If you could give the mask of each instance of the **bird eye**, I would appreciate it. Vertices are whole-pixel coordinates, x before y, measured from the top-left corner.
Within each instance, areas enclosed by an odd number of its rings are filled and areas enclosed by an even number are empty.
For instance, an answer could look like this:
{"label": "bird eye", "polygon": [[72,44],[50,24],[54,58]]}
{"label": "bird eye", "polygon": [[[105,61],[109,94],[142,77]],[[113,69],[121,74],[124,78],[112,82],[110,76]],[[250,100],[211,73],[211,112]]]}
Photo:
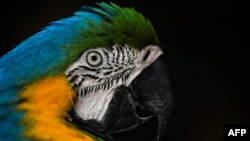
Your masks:
{"label": "bird eye", "polygon": [[97,67],[101,65],[102,63],[102,57],[100,53],[96,51],[90,51],[92,52],[88,52],[86,56],[86,58],[88,65],[92,66],[93,67]]}

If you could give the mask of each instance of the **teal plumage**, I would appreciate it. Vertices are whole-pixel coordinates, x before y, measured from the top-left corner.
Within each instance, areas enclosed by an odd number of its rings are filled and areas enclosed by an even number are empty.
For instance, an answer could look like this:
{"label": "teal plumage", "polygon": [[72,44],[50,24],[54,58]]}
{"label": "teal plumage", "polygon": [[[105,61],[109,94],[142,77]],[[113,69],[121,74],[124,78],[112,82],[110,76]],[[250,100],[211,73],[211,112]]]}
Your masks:
{"label": "teal plumage", "polygon": [[45,28],[40,32],[34,35],[30,38],[24,41],[14,49],[7,54],[1,57],[0,62],[0,126],[1,124],[0,133],[0,140],[2,137],[6,141],[21,140],[19,136],[22,131],[22,127],[18,123],[22,117],[22,113],[18,113],[15,108],[15,104],[19,101],[17,93],[21,90],[23,86],[27,85],[33,81],[44,77],[49,75],[53,75],[62,73],[66,68],[67,64],[64,64],[64,62],[68,56],[64,53],[71,50],[70,45],[74,41],[74,37],[78,35],[80,31],[89,27],[83,22],[87,19],[97,23],[101,17],[87,12],[80,11],[75,13],[75,16],[58,21],[53,23],[49,26]]}
{"label": "teal plumage", "polygon": [[[52,76],[64,73],[68,65],[72,63],[87,48],[103,46],[110,46],[115,43],[122,44],[126,43],[134,47],[140,48],[150,43],[157,44],[158,42],[155,32],[150,22],[141,15],[132,9],[121,9],[118,5],[102,3],[100,5],[101,9],[87,7],[83,7],[83,10],[75,13],[74,16],[54,22],[50,25],[21,43],[15,48],[5,55],[0,58],[0,126],[0,140],[4,138],[5,141],[21,140],[20,135],[24,127],[21,126],[19,122],[23,115],[21,112],[17,111],[15,106],[22,100],[18,96],[19,92],[26,86],[37,80],[38,80],[47,76]],[[129,15],[130,19],[122,18],[126,15],[121,15],[124,14]],[[115,22],[108,22],[116,16]],[[117,29],[111,30],[108,26],[112,26],[111,25]],[[123,13],[118,16],[115,15],[118,13]],[[120,24],[126,25],[123,28]],[[135,42],[134,37],[137,37]]]}

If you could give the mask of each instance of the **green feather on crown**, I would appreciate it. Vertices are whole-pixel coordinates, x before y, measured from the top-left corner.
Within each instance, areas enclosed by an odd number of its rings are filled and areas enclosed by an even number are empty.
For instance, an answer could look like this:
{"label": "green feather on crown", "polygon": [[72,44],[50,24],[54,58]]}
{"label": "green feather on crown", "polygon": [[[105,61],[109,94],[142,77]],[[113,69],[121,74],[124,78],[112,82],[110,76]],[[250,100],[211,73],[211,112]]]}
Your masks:
{"label": "green feather on crown", "polygon": [[71,47],[64,47],[68,49],[64,65],[60,68],[64,68],[79,57],[83,51],[91,48],[102,47],[110,47],[115,44],[123,45],[126,44],[134,48],[141,49],[148,45],[158,45],[159,41],[156,35],[156,33],[152,25],[149,20],[132,8],[122,8],[115,4],[112,3],[108,4],[103,2],[97,4],[101,7],[97,8],[84,6],[83,9],[84,12],[91,13],[100,16],[101,19],[100,22],[93,21],[93,19],[87,19],[83,20],[84,24],[88,25],[88,28],[80,29],[78,34],[74,38],[72,44],[65,44]]}
{"label": "green feather on crown", "polygon": [[[92,47],[101,47],[110,46],[114,44],[127,44],[131,46],[139,49],[145,47],[145,46],[154,44],[155,45],[159,43],[156,33],[152,25],[149,20],[145,18],[142,14],[138,13],[135,9],[131,8],[122,8],[112,3],[108,4],[104,3],[97,3],[102,8],[100,9],[89,7],[83,7],[84,10],[94,13],[100,16],[104,19],[100,24],[92,23],[90,20],[88,23],[91,28],[82,32],[82,37],[86,38],[85,45]],[[93,39],[95,39],[94,41],[93,43]]]}

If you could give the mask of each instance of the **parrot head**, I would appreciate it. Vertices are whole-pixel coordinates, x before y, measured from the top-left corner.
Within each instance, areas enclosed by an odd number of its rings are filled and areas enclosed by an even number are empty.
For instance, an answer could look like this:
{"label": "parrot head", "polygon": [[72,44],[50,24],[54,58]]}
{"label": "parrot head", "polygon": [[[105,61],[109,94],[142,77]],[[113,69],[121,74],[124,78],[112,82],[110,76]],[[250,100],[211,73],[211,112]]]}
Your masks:
{"label": "parrot head", "polygon": [[[159,46],[159,42],[152,24],[143,16],[132,8],[122,8],[114,4],[99,3],[100,8],[88,7],[84,6],[81,11],[76,12],[74,16],[54,22],[43,30],[23,42],[0,59],[0,76],[2,77],[0,83],[0,121],[5,128],[5,132],[0,130],[0,138],[6,139],[19,140],[20,138],[33,140],[103,140],[101,139],[114,140],[113,135],[134,129],[148,120],[155,116],[158,118],[158,132],[155,136],[158,141],[165,132],[167,117],[172,106],[172,91],[168,74],[169,72],[159,58],[163,53]],[[15,132],[11,129],[15,128]]]}
{"label": "parrot head", "polygon": [[123,86],[128,87],[135,78],[139,74],[148,66],[154,62],[162,53],[159,47],[150,45],[141,50],[139,50],[132,48],[127,45],[119,46],[121,45],[114,45],[109,48],[98,48],[90,49],[84,52],[81,57],[68,68],[66,72],[67,79],[77,92],[77,99],[75,109],[76,114],[84,120],[93,119],[98,121],[102,121],[104,117],[110,102],[115,92],[119,87]]}

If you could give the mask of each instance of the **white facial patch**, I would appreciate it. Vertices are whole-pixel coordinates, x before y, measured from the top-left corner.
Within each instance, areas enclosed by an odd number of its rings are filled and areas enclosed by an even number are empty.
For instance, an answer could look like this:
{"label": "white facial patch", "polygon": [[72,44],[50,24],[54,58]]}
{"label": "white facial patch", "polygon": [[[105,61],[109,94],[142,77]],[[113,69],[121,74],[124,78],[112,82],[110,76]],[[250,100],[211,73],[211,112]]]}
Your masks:
{"label": "white facial patch", "polygon": [[113,96],[114,92],[113,90],[110,90],[106,91],[99,91],[90,95],[85,95],[87,96],[78,99],[75,108],[75,110],[78,116],[82,118],[84,120],[92,119],[96,119],[97,121],[101,121],[107,110],[110,102]]}
{"label": "white facial patch", "polygon": [[[102,121],[104,118],[115,91],[118,87],[123,86],[128,86],[144,69],[155,61],[162,53],[162,52],[158,46],[147,46],[141,51],[131,48],[128,45],[122,46],[115,45],[110,48],[100,48],[90,49],[84,52],[80,58],[75,62],[71,65],[70,65],[65,73],[69,82],[77,93],[77,98],[76,103],[74,109],[78,117],[84,120],[88,120],[93,119],[93,120]],[[88,56],[89,53],[92,56]],[[99,65],[92,65],[97,64]]]}

